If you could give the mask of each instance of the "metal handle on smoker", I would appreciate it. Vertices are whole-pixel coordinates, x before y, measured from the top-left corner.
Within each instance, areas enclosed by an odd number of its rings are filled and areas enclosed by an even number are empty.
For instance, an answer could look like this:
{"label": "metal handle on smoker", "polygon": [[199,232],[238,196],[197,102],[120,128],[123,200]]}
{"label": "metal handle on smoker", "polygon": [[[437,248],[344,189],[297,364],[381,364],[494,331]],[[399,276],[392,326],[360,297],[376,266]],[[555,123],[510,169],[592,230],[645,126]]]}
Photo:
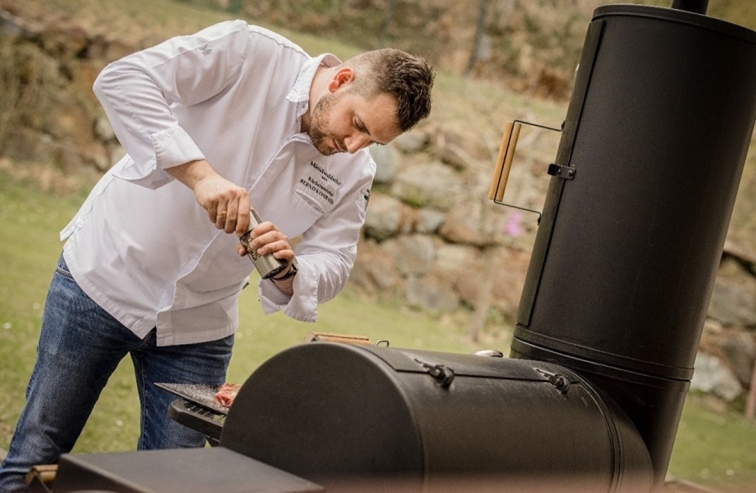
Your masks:
{"label": "metal handle on smoker", "polygon": [[271,254],[259,255],[250,247],[249,242],[251,241],[250,234],[253,229],[262,222],[261,218],[253,208],[250,208],[250,224],[249,229],[240,239],[241,242],[245,249],[247,254],[254,264],[260,275],[264,280],[274,276],[282,271],[286,267],[286,263],[278,260]]}
{"label": "metal handle on smoker", "polygon": [[516,148],[517,143],[522,125],[520,122],[507,122],[501,144],[494,172],[489,190],[488,198],[497,202],[502,202],[505,190]]}
{"label": "metal handle on smoker", "polygon": [[[520,120],[507,122],[501,144],[489,190],[488,198],[497,204],[538,214],[538,223],[540,223],[541,212],[522,206],[503,203],[506,186],[511,169],[522,125],[524,124],[547,130],[559,132],[563,131],[564,122],[560,128],[556,128]],[[572,180],[575,175],[575,167],[550,164],[548,174],[561,177],[566,180]]]}

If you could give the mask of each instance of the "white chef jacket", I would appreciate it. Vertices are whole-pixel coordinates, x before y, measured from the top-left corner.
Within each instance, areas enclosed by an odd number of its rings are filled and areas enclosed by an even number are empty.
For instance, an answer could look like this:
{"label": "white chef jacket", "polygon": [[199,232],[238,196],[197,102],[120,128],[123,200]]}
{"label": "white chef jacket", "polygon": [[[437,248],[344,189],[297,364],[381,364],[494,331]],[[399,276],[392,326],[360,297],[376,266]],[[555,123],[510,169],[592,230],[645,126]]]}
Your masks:
{"label": "white chef jacket", "polygon": [[310,88],[317,66],[340,63],[332,54],[311,58],[299,47],[277,34],[241,21],[228,21],[210,27],[194,35],[177,37],[109,64],[100,74],[93,88],[128,155],[104,175],[70,223],[61,231],[65,259],[76,282],[97,303],[141,338],[156,326],[158,346],[210,341],[232,334],[238,326],[237,296],[255,267],[249,258],[236,254],[237,235],[217,230],[188,187],[173,179],[164,169],[204,157],[222,177],[248,189],[251,202],[264,220],[271,220],[288,238],[303,236],[296,248],[299,272],[294,279],[294,296],[286,296],[269,281],[259,280],[258,290],[265,314],[280,310],[296,320],[315,321],[318,304],[334,297],[344,287],[353,264],[375,166],[365,148],[353,155],[342,153],[326,157],[318,152],[307,135],[300,132],[300,117],[307,109]]}

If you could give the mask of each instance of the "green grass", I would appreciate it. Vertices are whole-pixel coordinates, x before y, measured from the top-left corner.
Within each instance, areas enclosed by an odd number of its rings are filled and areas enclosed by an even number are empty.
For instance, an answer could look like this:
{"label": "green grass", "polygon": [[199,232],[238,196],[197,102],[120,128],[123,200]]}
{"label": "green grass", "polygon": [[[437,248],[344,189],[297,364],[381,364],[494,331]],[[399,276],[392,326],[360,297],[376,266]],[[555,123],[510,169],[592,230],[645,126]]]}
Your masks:
{"label": "green grass", "polygon": [[[0,447],[6,449],[23,402],[24,391],[34,359],[41,312],[48,283],[61,247],[57,234],[75,212],[83,197],[81,193],[65,195],[40,191],[37,187],[23,183],[0,172],[0,324]],[[505,330],[483,336],[481,343],[474,344],[465,337],[467,315],[463,313],[440,316],[407,309],[396,301],[376,303],[351,290],[320,307],[318,323],[312,324],[295,322],[280,314],[265,316],[261,313],[255,290],[247,288],[241,296],[241,323],[229,371],[229,381],[242,382],[263,362],[283,349],[302,342],[307,333],[312,330],[367,335],[373,342],[386,338],[392,346],[467,353],[481,348],[495,348],[508,352],[510,333]],[[691,396],[686,404],[669,471],[676,477],[715,487],[738,490],[743,484],[756,485],[756,455],[752,452],[756,439],[756,423],[742,418],[732,411],[714,412],[701,397]],[[79,452],[95,452],[133,450],[138,436],[138,405],[130,361],[126,359],[111,378],[74,451]]]}
{"label": "green grass", "polygon": [[697,395],[690,395],[687,400],[677,435],[669,471],[676,476],[716,487],[724,486],[733,491],[742,491],[741,487],[748,485],[751,492],[756,488],[756,453],[754,453],[756,441],[756,422],[745,418],[731,410],[717,411],[707,404],[707,399]]}

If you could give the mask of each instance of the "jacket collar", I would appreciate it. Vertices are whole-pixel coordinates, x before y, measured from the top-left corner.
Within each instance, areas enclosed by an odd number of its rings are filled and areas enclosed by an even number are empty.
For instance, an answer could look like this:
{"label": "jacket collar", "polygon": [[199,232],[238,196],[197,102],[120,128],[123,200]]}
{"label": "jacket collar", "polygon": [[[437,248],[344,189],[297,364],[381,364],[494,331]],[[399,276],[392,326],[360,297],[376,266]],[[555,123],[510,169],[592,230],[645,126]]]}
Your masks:
{"label": "jacket collar", "polygon": [[300,118],[308,110],[309,94],[314,76],[319,66],[332,67],[340,64],[342,62],[336,56],[327,53],[314,58],[311,58],[304,63],[301,68],[295,84],[287,96],[287,100],[297,104],[297,118]]}

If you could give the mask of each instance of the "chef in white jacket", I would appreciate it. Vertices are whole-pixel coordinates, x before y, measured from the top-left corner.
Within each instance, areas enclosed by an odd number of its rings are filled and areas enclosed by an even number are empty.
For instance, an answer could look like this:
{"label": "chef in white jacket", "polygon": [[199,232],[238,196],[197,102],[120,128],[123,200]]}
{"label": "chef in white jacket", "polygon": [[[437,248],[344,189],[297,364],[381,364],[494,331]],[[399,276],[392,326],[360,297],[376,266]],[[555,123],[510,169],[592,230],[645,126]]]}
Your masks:
{"label": "chef in white jacket", "polygon": [[[259,254],[271,254],[286,265],[273,279],[259,279],[257,287],[265,313],[280,311],[299,321],[315,321],[318,304],[335,297],[346,284],[352,265],[376,167],[366,147],[386,144],[430,114],[433,69],[422,59],[392,48],[368,52],[343,62],[328,54],[313,58],[283,36],[238,20],[216,24],[194,35],[175,38],[112,63],[98,77],[93,87],[127,155],[102,177],[60,237],[65,243],[46,301],[37,360],[27,392],[27,401],[0,472],[0,492],[23,488],[22,476],[32,465],[56,462],[58,456],[71,450],[110,374],[128,353],[133,359],[142,410],[139,449],[203,446],[204,437],[166,417],[170,396],[152,384],[159,382],[220,384],[224,382],[238,320],[237,298],[255,267],[238,240],[249,228],[250,207],[254,207],[264,221],[252,230],[250,247]],[[295,251],[288,239],[301,236]]]}

